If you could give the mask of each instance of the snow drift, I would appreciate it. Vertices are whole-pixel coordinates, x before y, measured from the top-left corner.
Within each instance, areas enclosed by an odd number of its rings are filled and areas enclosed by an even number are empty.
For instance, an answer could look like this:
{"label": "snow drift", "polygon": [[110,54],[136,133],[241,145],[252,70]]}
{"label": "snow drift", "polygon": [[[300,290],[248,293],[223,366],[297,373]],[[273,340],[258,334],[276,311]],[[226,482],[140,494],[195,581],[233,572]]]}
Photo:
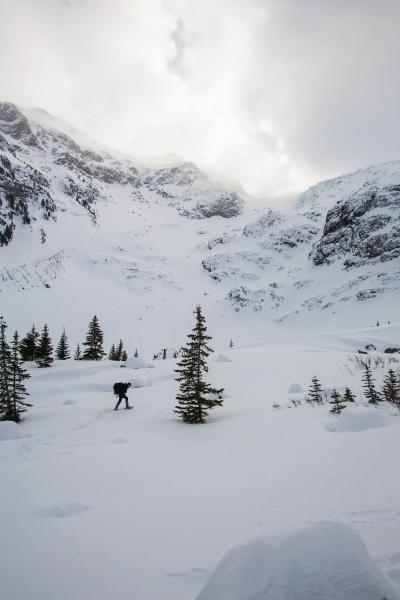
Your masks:
{"label": "snow drift", "polygon": [[196,600],[400,600],[400,594],[385,577],[371,559],[363,542],[355,530],[344,524],[332,522],[322,522],[310,526],[291,534],[271,539],[260,539],[234,549],[226,554]]}
{"label": "snow drift", "polygon": [[9,421],[0,422],[0,441],[5,441],[19,438],[24,437],[22,431],[21,433],[19,426],[15,422]]}

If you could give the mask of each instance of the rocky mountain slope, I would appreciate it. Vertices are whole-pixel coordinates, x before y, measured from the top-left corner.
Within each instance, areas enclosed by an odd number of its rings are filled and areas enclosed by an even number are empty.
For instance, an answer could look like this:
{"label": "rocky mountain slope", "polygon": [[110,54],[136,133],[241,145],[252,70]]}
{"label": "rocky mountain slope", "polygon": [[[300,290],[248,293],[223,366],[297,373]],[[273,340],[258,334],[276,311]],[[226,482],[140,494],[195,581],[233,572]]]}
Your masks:
{"label": "rocky mountain slope", "polygon": [[[345,319],[360,319],[360,324],[397,318],[397,298],[400,282],[400,162],[389,163],[319,183],[290,203],[265,203],[236,193],[211,180],[190,162],[155,168],[93,146],[45,111],[20,109],[5,102],[0,107],[0,288],[5,316],[26,325],[46,320],[80,330],[95,311],[123,336],[126,327],[136,329],[139,343],[147,344],[149,325],[153,333],[151,343],[179,345],[193,306],[200,301],[205,307],[216,331],[226,338],[231,327],[243,340],[259,335],[262,329],[289,322],[291,327],[327,318],[340,324]],[[187,321],[181,319],[182,311],[189,314]],[[167,339],[173,329],[176,339]]]}

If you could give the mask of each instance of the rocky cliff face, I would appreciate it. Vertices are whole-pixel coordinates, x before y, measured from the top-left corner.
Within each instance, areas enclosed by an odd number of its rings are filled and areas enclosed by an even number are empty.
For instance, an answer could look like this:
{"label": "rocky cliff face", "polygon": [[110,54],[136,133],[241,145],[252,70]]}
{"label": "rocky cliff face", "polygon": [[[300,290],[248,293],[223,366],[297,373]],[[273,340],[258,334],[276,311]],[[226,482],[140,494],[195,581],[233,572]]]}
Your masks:
{"label": "rocky cliff face", "polygon": [[329,264],[333,261],[344,259],[343,264],[346,268],[350,268],[374,261],[385,262],[400,257],[400,184],[380,187],[365,185],[362,189],[339,201],[327,214],[322,236],[315,245],[311,255],[315,265]]}
{"label": "rocky cliff face", "polygon": [[93,150],[80,145],[68,135],[25,114],[13,104],[0,102],[0,245],[7,245],[13,238],[15,230],[24,226],[34,227],[39,221],[59,218],[63,211],[79,206],[81,210],[96,225],[98,221],[97,204],[119,193],[117,187],[128,189],[133,200],[154,202],[174,207],[182,217],[194,219],[206,219],[213,216],[221,216],[228,219],[242,213],[243,201],[238,195],[213,182],[192,163],[184,163],[169,167],[154,169],[136,165],[129,159],[117,159],[108,152]]}

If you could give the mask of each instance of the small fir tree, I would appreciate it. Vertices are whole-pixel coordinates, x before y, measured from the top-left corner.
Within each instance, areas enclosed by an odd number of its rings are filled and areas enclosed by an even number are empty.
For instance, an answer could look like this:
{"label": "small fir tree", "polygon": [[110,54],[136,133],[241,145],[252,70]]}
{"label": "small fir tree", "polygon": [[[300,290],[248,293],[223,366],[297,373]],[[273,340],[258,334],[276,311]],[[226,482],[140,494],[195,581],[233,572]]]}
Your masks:
{"label": "small fir tree", "polygon": [[179,383],[179,392],[176,398],[178,402],[174,412],[178,414],[185,423],[204,423],[210,409],[216,406],[221,406],[223,401],[221,397],[223,390],[214,388],[203,380],[203,376],[208,370],[206,359],[213,350],[207,345],[212,338],[206,334],[205,318],[202,313],[201,307],[197,306],[194,312],[196,316],[195,326],[189,335],[187,345],[182,350],[182,360],[178,362],[176,371],[179,375],[176,379]]}
{"label": "small fir tree", "polygon": [[370,404],[378,404],[382,400],[380,396],[375,387],[375,383],[372,375],[372,371],[370,366],[367,362],[364,367],[364,373],[362,378],[364,391],[364,395]]}
{"label": "small fir tree", "polygon": [[115,350],[116,358],[117,361],[121,361],[122,359],[122,354],[124,350],[122,340],[120,340],[118,345]]}
{"label": "small fir tree", "polygon": [[116,351],[114,343],[111,348],[108,356],[109,360],[114,361],[116,360]]}
{"label": "small fir tree", "polygon": [[231,348],[233,348],[234,344],[232,339],[230,339],[229,346]]}
{"label": "small fir tree", "polygon": [[65,328],[64,328],[59,341],[56,351],[56,358],[59,360],[65,360],[70,359],[70,353],[68,340],[66,335]]}
{"label": "small fir tree", "polygon": [[53,355],[53,348],[51,339],[49,335],[49,332],[47,324],[45,324],[39,341],[39,345],[35,361],[37,365],[41,368],[46,368],[51,366],[54,360]]}
{"label": "small fir tree", "polygon": [[80,346],[80,345],[78,342],[74,355],[74,360],[82,360],[82,356]]}
{"label": "small fir tree", "polygon": [[13,338],[11,349],[10,372],[11,370],[11,404],[8,419],[18,423],[21,419],[21,415],[26,412],[26,408],[33,405],[24,401],[29,394],[24,383],[24,381],[31,377],[29,373],[24,369],[19,350],[19,340],[18,333],[15,331]]}
{"label": "small fir tree", "polygon": [[21,359],[24,361],[35,361],[40,336],[33,324],[32,328],[20,342],[20,349]]}
{"label": "small fir tree", "polygon": [[382,391],[385,400],[391,403],[400,408],[400,383],[397,374],[390,368],[384,379]]}
{"label": "small fir tree", "polygon": [[128,356],[126,351],[124,350],[123,349],[121,356],[121,361],[126,362],[128,360]]}
{"label": "small fir tree", "polygon": [[106,354],[103,349],[103,333],[100,326],[99,321],[95,314],[89,325],[88,331],[85,342],[83,344],[86,348],[82,356],[83,360],[94,360],[98,361],[103,359]]}
{"label": "small fir tree", "polygon": [[352,391],[349,387],[346,387],[343,395],[342,400],[347,403],[354,403],[355,401],[355,397]]}
{"label": "small fir tree", "polygon": [[137,357],[139,356],[138,351],[139,350],[135,349],[134,357],[138,358]]}
{"label": "small fir tree", "polygon": [[0,420],[11,420],[12,414],[12,381],[11,358],[11,351],[6,338],[6,332],[7,326],[2,316],[0,318]]}
{"label": "small fir tree", "polygon": [[315,374],[312,378],[307,398],[307,402],[311,404],[323,404],[323,390],[320,382],[317,376]]}
{"label": "small fir tree", "polygon": [[335,388],[332,391],[330,401],[329,401],[331,405],[330,413],[341,415],[339,414],[346,408],[346,404],[344,403],[342,397]]}

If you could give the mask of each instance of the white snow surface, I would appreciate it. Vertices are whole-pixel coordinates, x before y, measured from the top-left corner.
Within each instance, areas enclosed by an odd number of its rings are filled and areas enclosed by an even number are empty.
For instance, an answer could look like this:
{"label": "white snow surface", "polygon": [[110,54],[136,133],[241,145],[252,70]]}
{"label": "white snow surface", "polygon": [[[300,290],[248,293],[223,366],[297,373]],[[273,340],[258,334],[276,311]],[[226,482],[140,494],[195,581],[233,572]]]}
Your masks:
{"label": "white snow surface", "polygon": [[383,427],[389,425],[391,421],[388,417],[387,412],[379,407],[358,407],[356,408],[348,407],[337,417],[331,420],[325,424],[325,428],[329,431],[339,433],[364,431],[372,428]]}
{"label": "white snow surface", "polygon": [[20,427],[16,423],[9,421],[0,422],[0,441],[12,440],[17,439],[23,437],[23,434]]}
{"label": "white snow surface", "polygon": [[400,592],[380,571],[371,559],[364,544],[356,531],[347,525],[335,522],[320,522],[303,528],[299,531],[274,538],[260,539],[234,549],[223,558],[203,590],[198,596],[197,600],[381,600],[400,600]]}
{"label": "white snow surface", "polygon": [[[362,407],[360,371],[347,369],[349,348],[370,341],[376,346],[389,339],[399,339],[400,327],[383,328],[313,334],[231,348],[214,347],[233,362],[209,362],[209,381],[225,390],[223,406],[214,410],[204,426],[183,425],[173,412],[177,388],[175,359],[153,361],[155,368],[131,371],[150,385],[129,390],[128,395],[134,410],[114,412],[113,383],[129,373],[114,362],[57,361],[51,369],[30,368],[30,408],[19,428],[26,437],[0,442],[0,481],[7,494],[0,494],[0,511],[8,517],[2,524],[1,565],[1,598],[124,600],[129,597],[145,600],[194,600],[223,556],[230,548],[261,537],[272,537],[316,521],[338,521],[356,529],[376,565],[395,583],[400,581],[400,483],[397,471],[400,446],[400,416],[394,411],[382,408],[388,426],[336,433],[325,430],[326,422],[338,421],[329,414],[329,405],[313,408],[306,404],[290,408],[289,382],[298,382],[305,390],[315,372],[325,388],[350,386],[357,396],[357,406],[347,410],[365,420],[371,409]],[[384,368],[373,371],[379,385],[385,372]],[[341,573],[336,588],[341,589]],[[278,402],[282,410],[272,408]],[[76,403],[64,405],[66,399]]]}

